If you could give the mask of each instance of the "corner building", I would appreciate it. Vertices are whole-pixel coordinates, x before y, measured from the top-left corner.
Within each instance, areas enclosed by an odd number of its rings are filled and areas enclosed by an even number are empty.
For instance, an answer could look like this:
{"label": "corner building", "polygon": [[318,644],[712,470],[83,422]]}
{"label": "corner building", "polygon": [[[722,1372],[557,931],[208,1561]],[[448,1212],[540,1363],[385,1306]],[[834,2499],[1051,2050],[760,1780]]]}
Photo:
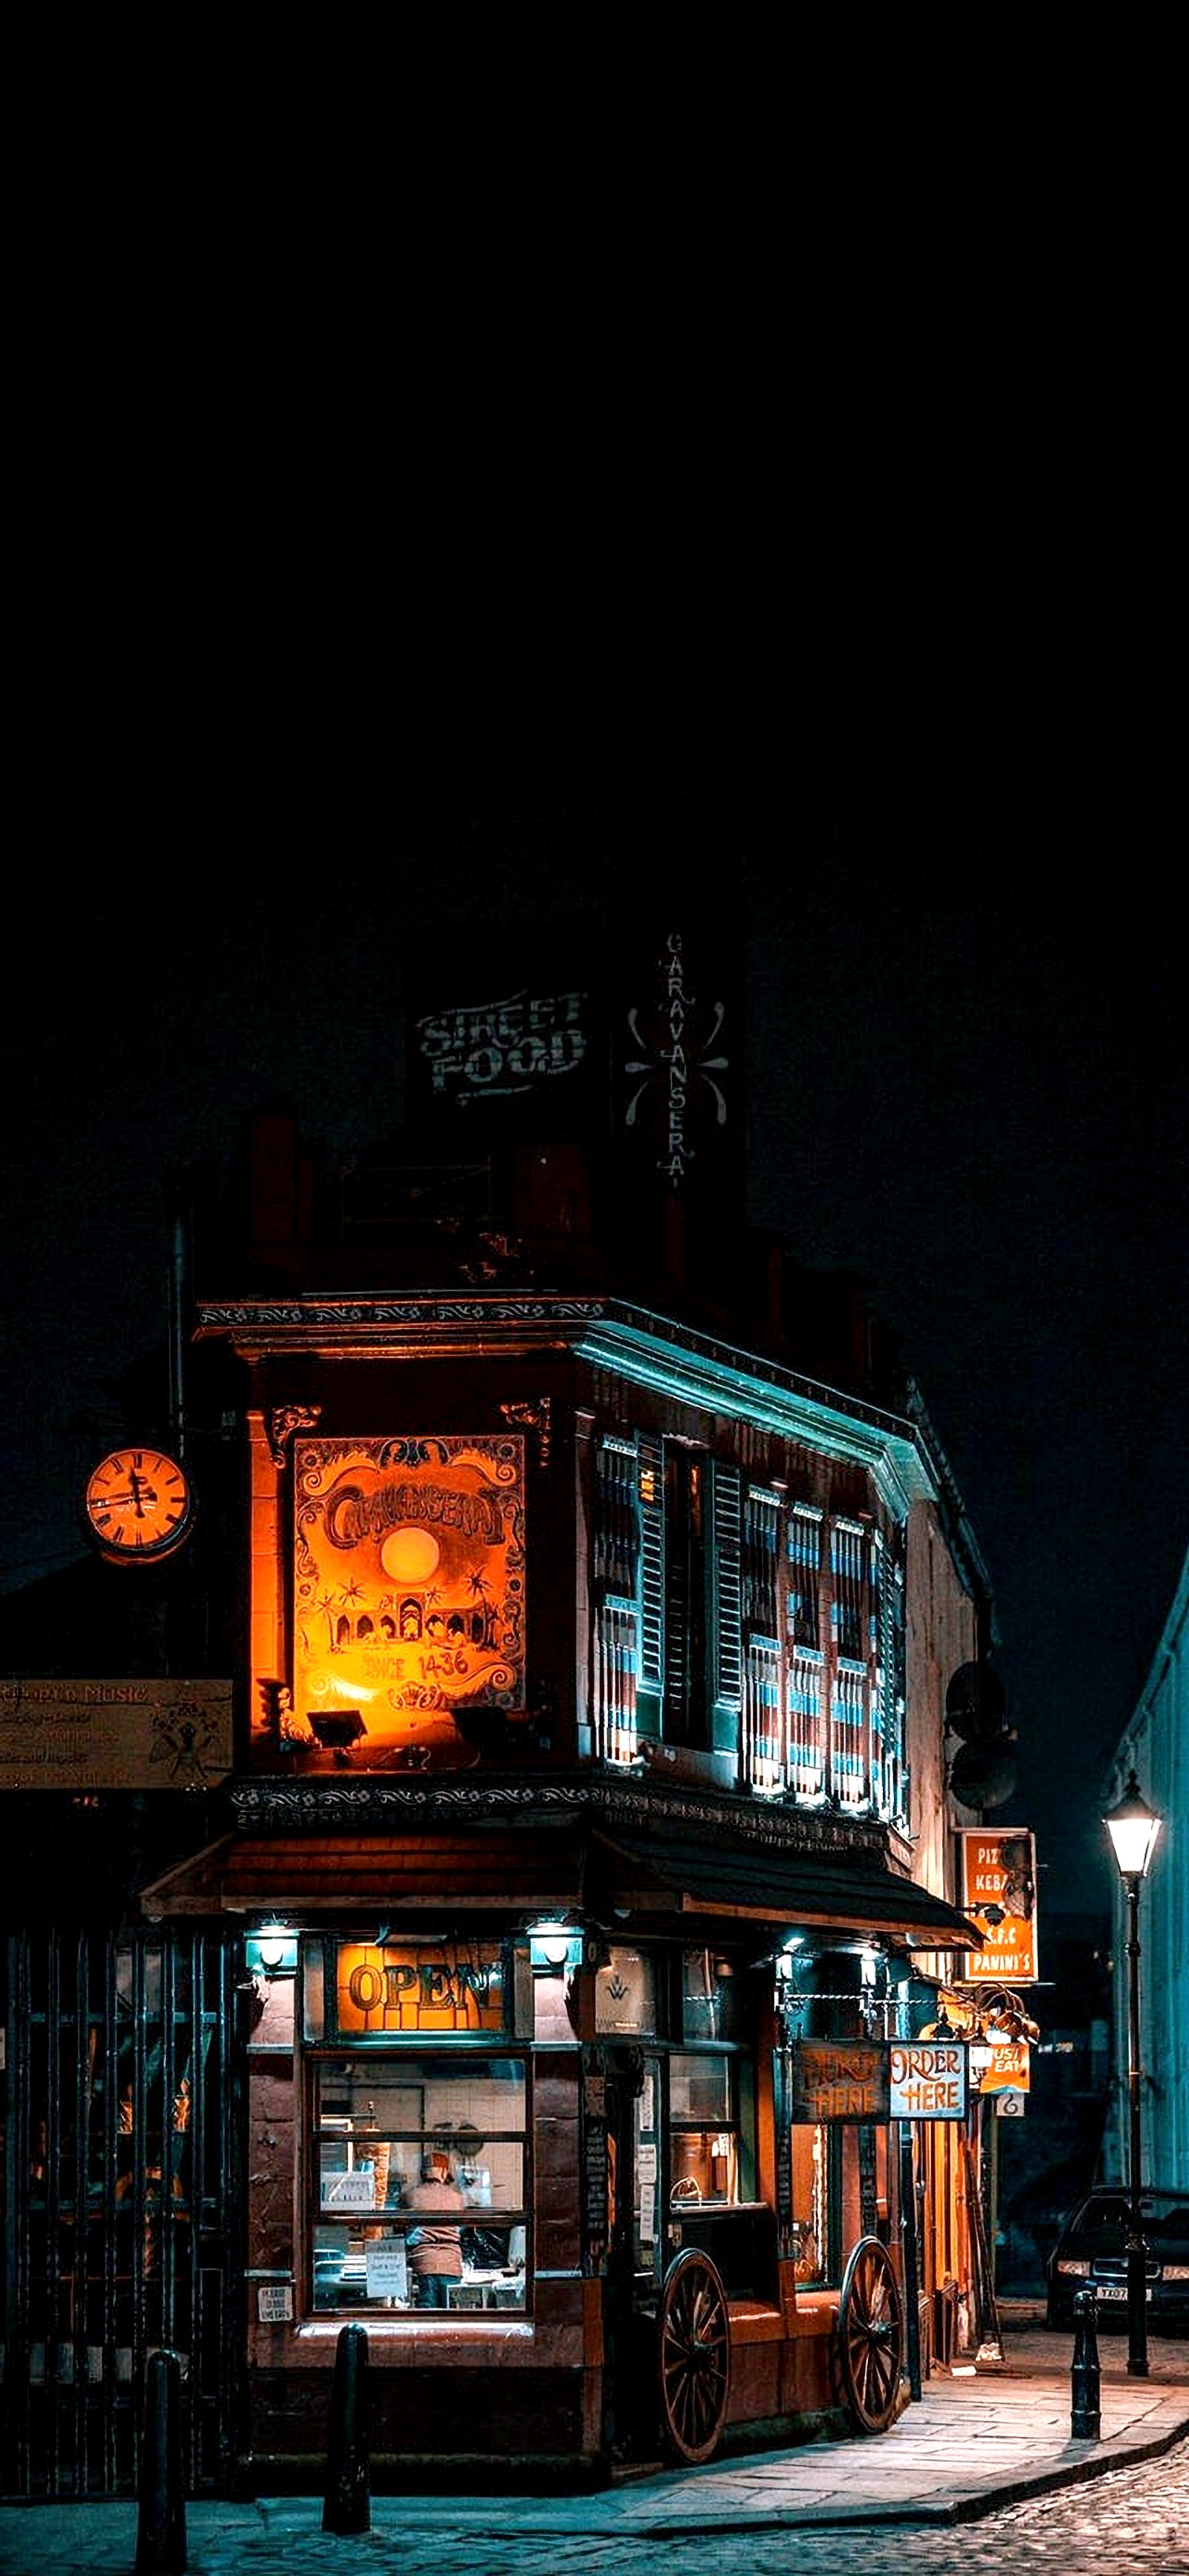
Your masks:
{"label": "corner building", "polygon": [[[973,1651],[972,1604],[944,1537],[935,1472],[911,1425],[815,1389],[742,1348],[614,1298],[501,1291],[476,1294],[299,1295],[200,1308],[198,1333],[227,1336],[250,1376],[249,1729],[232,1830],[146,1890],[150,1921],[216,1920],[244,1950],[253,1989],[246,2053],[245,2453],[266,2485],[317,2457],[339,2329],[367,2327],[374,2452],[395,2466],[515,2457],[597,2471],[616,2459],[707,2456],[736,2428],[780,2434],[838,2404],[838,2291],[857,2240],[878,2238],[919,2310],[930,2266],[911,2203],[926,2151],[886,2117],[886,2048],[929,2018],[933,1971],[967,1934],[944,1890],[913,1875],[913,1850],[944,1854],[940,1809],[923,1835],[913,1816],[913,1777],[940,1792],[939,1748],[914,1741],[912,1683]],[[434,2310],[417,2305],[415,2184],[434,2153],[463,2198],[460,2271]],[[710,2303],[714,2366],[680,2361],[689,2302]]]}
{"label": "corner building", "polygon": [[[69,1983],[56,1949],[16,1948],[25,2018],[44,2032],[25,2068],[10,2207],[19,2243],[12,2350],[38,2353],[10,2487],[127,2492],[136,2473],[132,2399],[154,2340],[184,2352],[190,2484],[264,2493],[319,2484],[341,2329],[366,2328],[372,2477],[377,2485],[506,2473],[596,2483],[631,2463],[705,2459],[736,2440],[784,2442],[844,2418],[881,2430],[928,2368],[938,2285],[970,2275],[962,2119],[913,2048],[978,1931],[956,1908],[944,1740],[946,1682],[984,1649],[990,1604],[967,1521],[936,1443],[840,1292],[833,1343],[804,1328],[804,1280],[773,1246],[729,1232],[732,1296],[696,1294],[669,1175],[656,1264],[623,1261],[624,1200],[590,1223],[581,1155],[549,1141],[506,1158],[506,1197],[459,1216],[459,1194],[492,1170],[416,1171],[417,1221],[389,1223],[409,1188],[379,1157],[320,1223],[293,1122],[271,1115],[252,1130],[249,1240],[194,1297],[191,1352],[218,1360],[221,1454],[232,1458],[209,1575],[233,1658],[234,1755],[228,1779],[164,1848],[141,1823],[122,1920],[94,1920],[87,1969],[96,2042],[60,2057]],[[126,2120],[90,2089],[118,2008],[145,2040]],[[36,2093],[50,2087],[60,2181],[25,2186]],[[86,2132],[94,2252],[84,2260],[67,2159]],[[427,2293],[427,2229],[450,2248]],[[892,2319],[892,2375],[866,2367]]]}

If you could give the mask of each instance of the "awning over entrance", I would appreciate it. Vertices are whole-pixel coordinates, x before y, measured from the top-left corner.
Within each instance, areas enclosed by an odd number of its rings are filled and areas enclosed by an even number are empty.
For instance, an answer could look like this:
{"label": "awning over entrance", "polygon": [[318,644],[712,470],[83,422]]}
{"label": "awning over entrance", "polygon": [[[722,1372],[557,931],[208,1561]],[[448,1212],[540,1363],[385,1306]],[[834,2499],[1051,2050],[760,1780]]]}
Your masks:
{"label": "awning over entrance", "polygon": [[431,1910],[440,1916],[510,1907],[543,1913],[582,1907],[586,1848],[581,1834],[503,1832],[460,1835],[227,1835],[141,1891],[141,1909],[152,1919],[229,1912],[332,1912],[339,1915]]}
{"label": "awning over entrance", "polygon": [[977,1927],[944,1900],[859,1855],[774,1850],[720,1834],[710,1843],[605,1829],[586,1820],[561,1826],[477,1827],[464,1834],[229,1834],[167,1873],[143,1891],[139,1902],[150,1919],[232,1913],[435,1914],[581,1911],[622,1928],[623,1936],[696,1917],[766,1925],[776,1934],[794,1927],[895,1934],[924,1949],[978,1949],[983,1938]]}
{"label": "awning over entrance", "polygon": [[678,1908],[682,1914],[711,1914],[779,1925],[899,1933],[923,1947],[949,1950],[979,1947],[979,1928],[946,1901],[864,1858],[775,1852],[734,1842],[728,1847],[600,1831],[593,1839],[603,1849],[614,1889],[633,1890],[633,1902],[642,1912]]}

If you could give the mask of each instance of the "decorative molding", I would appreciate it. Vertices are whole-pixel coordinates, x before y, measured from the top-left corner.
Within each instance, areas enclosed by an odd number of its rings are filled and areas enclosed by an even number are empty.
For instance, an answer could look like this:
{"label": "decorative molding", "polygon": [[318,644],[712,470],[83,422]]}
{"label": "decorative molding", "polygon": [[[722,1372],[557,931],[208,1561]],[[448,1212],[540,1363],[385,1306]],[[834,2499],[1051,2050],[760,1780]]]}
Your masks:
{"label": "decorative molding", "polygon": [[538,1461],[543,1470],[549,1465],[551,1438],[551,1397],[541,1396],[534,1402],[505,1402],[500,1405],[501,1416],[511,1425],[533,1429],[538,1433]]}
{"label": "decorative molding", "polygon": [[710,1835],[724,1831],[769,1852],[876,1858],[887,1866],[890,1858],[890,1833],[878,1820],[818,1812],[808,1816],[715,1794],[643,1784],[636,1778],[558,1776],[478,1781],[452,1773],[428,1779],[313,1777],[289,1780],[266,1777],[236,1784],[229,1793],[238,1831],[350,1828],[378,1832],[489,1817],[537,1817],[551,1821],[589,1816],[645,1832],[659,1826],[696,1828]]}
{"label": "decorative molding", "polygon": [[298,1430],[312,1430],[321,1418],[322,1406],[289,1405],[273,1409],[268,1415],[268,1430],[270,1453],[273,1464],[281,1471],[288,1465],[288,1453],[293,1434]]}

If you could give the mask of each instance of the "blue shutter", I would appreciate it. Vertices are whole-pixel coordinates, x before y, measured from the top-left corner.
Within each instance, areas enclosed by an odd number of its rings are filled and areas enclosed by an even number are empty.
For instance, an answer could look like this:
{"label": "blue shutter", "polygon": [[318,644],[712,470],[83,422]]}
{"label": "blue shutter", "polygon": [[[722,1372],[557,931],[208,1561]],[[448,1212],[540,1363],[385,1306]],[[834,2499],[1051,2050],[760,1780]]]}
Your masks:
{"label": "blue shutter", "polygon": [[734,1465],[711,1460],[711,1523],[712,1635],[714,1660],[714,1692],[712,1716],[713,1749],[739,1752],[743,1680],[742,1657],[742,1534],[740,1470]]}

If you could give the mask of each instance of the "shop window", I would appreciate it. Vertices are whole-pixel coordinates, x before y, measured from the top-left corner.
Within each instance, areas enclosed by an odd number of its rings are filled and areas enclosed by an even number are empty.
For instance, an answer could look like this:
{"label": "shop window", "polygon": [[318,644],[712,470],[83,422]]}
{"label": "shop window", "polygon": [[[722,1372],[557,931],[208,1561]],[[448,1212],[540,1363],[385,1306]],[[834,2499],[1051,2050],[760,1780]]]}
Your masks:
{"label": "shop window", "polygon": [[731,1960],[710,1948],[700,1948],[683,1953],[682,2035],[688,2041],[734,2041],[743,2037],[740,1981]]}
{"label": "shop window", "polygon": [[312,2312],[401,2313],[429,2308],[455,2313],[492,2308],[525,2309],[529,2261],[528,2095],[525,2063],[521,2058],[427,2051],[414,2053],[369,2051],[319,2056],[310,2066],[311,2250],[309,2296]]}
{"label": "shop window", "polygon": [[798,2285],[807,2289],[832,2283],[840,2277],[840,2183],[839,2144],[842,2128],[824,2123],[794,2123],[791,2132],[792,2200],[796,2244],[795,2275]]}
{"label": "shop window", "polygon": [[672,2053],[668,2061],[669,2156],[668,2239],[671,2249],[696,2246],[712,2258],[729,2296],[771,2302],[776,2298],[775,2224],[772,2209],[756,2199],[755,2126],[751,2057],[746,2051],[699,2049]]}
{"label": "shop window", "polygon": [[671,2166],[670,2205],[675,2208],[686,2202],[732,2204],[744,2196],[741,2191],[742,2166],[737,2087],[738,2063],[732,2056],[697,2053],[674,2053],[669,2062],[670,2157]]}

